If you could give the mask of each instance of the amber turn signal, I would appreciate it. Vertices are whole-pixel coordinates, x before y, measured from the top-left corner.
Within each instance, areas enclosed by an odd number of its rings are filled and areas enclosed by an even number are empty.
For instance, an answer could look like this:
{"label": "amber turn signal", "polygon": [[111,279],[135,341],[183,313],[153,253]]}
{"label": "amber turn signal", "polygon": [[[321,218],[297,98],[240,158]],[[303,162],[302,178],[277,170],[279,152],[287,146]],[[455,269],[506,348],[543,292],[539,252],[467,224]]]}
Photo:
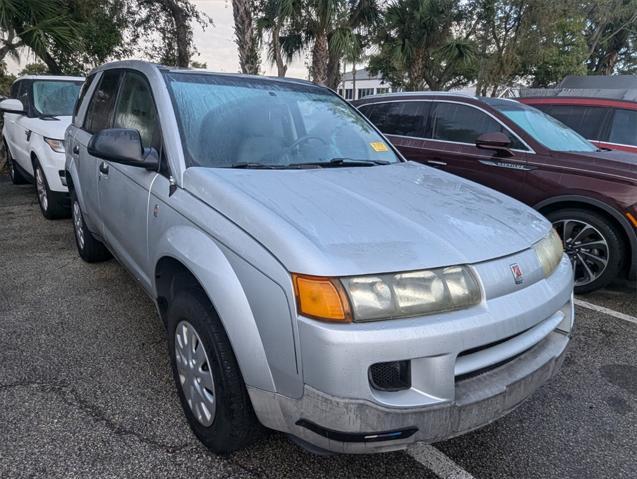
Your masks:
{"label": "amber turn signal", "polygon": [[319,320],[334,322],[351,322],[351,313],[347,296],[342,286],[338,281],[330,278],[292,274],[299,314]]}

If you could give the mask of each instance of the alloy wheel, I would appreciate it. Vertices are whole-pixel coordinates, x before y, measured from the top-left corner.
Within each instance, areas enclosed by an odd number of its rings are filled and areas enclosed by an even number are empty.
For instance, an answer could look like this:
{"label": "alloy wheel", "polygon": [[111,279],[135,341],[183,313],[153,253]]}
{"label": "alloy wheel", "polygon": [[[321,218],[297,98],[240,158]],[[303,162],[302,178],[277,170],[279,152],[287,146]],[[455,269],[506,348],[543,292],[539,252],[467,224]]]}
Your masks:
{"label": "alloy wheel", "polygon": [[576,287],[590,284],[602,275],[608,266],[609,254],[608,242],[599,230],[585,221],[572,219],[565,219],[552,223],[562,239],[565,251],[570,258],[574,271],[574,281]]}
{"label": "alloy wheel", "polygon": [[80,250],[84,249],[85,240],[84,238],[83,223],[81,211],[78,201],[77,200],[73,202],[73,209],[72,209],[74,228],[77,240]]}
{"label": "alloy wheel", "polygon": [[214,421],[216,408],[216,400],[214,382],[210,364],[206,350],[195,328],[188,321],[181,321],[177,326],[175,334],[175,352],[176,364],[181,387],[187,402],[194,416],[200,424],[206,427],[210,426]]}
{"label": "alloy wheel", "polygon": [[43,210],[47,212],[48,206],[48,199],[46,186],[45,182],[41,168],[36,167],[36,188],[39,200]]}

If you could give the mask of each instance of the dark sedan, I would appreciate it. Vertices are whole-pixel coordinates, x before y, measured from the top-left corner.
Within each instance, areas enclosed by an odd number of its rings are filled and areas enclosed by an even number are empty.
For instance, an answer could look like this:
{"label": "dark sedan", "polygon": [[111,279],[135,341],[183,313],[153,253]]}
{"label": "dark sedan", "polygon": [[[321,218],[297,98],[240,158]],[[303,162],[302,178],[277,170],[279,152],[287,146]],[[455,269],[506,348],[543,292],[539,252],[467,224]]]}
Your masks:
{"label": "dark sedan", "polygon": [[552,220],[574,265],[576,292],[583,293],[602,287],[618,276],[626,276],[633,281],[637,275],[637,155],[616,151],[602,151],[565,125],[536,109],[512,100],[470,97],[466,95],[445,93],[400,93],[365,98],[354,103],[398,148],[406,158],[465,177],[503,192],[535,207]]}

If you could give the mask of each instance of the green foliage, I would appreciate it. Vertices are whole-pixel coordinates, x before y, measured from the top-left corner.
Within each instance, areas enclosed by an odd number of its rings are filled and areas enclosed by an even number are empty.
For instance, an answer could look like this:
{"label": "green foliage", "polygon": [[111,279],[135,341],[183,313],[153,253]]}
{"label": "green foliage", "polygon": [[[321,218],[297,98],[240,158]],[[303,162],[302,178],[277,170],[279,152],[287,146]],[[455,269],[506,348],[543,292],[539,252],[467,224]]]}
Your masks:
{"label": "green foliage", "polygon": [[18,76],[35,75],[45,75],[49,73],[48,67],[42,63],[38,62],[36,63],[32,63],[28,64],[19,72]]}
{"label": "green foliage", "polygon": [[0,95],[5,96],[5,97],[9,95],[10,89],[11,86],[16,79],[14,75],[7,73],[6,66],[6,62],[0,62]]}

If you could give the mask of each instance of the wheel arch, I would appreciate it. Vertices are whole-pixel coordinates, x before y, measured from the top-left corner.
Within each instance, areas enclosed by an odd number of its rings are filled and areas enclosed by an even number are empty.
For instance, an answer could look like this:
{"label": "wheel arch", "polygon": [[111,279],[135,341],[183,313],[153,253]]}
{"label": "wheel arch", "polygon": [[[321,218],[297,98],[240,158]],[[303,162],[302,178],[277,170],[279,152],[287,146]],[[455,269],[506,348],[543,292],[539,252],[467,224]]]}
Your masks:
{"label": "wheel arch", "polygon": [[164,320],[171,298],[184,288],[197,287],[203,291],[217,314],[228,336],[246,384],[268,391],[275,391],[275,384],[268,362],[263,343],[245,293],[235,272],[219,247],[211,238],[193,227],[187,226],[176,226],[169,229],[159,241],[157,258],[154,262],[153,288],[159,312]]}
{"label": "wheel arch", "polygon": [[628,266],[624,273],[628,273],[628,278],[634,278],[637,273],[637,235],[629,222],[621,213],[611,206],[604,202],[591,197],[576,195],[564,195],[544,200],[533,207],[544,215],[556,210],[566,208],[577,208],[584,209],[595,212],[609,219],[617,228],[629,256]]}

